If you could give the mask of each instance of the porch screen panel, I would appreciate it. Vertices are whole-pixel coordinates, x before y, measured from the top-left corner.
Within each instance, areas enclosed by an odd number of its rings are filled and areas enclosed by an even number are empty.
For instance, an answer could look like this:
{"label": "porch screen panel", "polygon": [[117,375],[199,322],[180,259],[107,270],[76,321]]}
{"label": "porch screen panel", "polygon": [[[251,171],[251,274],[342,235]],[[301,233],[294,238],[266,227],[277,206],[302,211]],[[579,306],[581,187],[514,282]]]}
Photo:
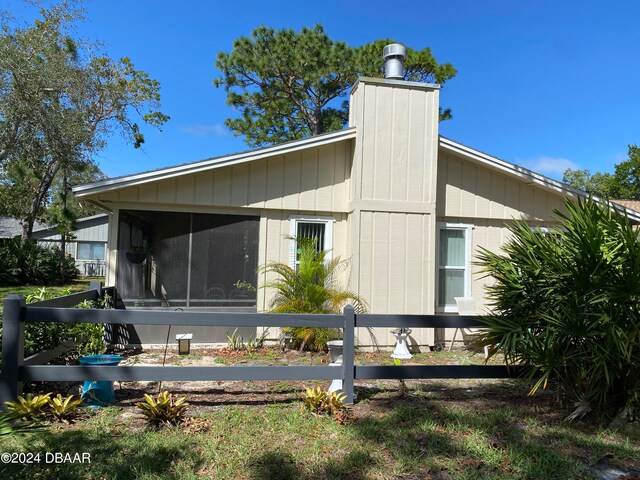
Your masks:
{"label": "porch screen panel", "polygon": [[190,306],[256,306],[256,288],[257,282],[259,217],[223,215],[193,214],[191,281],[190,292]]}
{"label": "porch screen panel", "polygon": [[[172,307],[185,306],[187,294],[190,223],[190,214],[174,212],[166,212],[123,210],[120,213],[118,250],[117,283],[118,292],[126,304],[137,306],[159,306]],[[138,261],[130,254],[134,251],[143,251],[145,259]]]}
{"label": "porch screen panel", "polygon": [[186,306],[189,272],[188,266],[189,262],[190,218],[189,214],[173,212],[153,212],[152,218],[154,226],[154,232],[150,244],[153,263],[149,273],[150,281],[150,294],[157,299],[161,299],[164,306],[175,307]]}

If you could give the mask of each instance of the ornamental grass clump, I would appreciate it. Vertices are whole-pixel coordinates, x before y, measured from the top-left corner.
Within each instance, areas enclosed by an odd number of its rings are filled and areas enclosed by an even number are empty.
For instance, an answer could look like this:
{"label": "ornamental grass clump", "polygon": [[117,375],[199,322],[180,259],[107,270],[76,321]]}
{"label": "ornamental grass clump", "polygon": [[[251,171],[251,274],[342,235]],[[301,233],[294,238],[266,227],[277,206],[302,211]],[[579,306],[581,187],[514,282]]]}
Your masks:
{"label": "ornamental grass clump", "polygon": [[590,199],[565,203],[565,212],[554,211],[561,224],[546,235],[522,221],[515,221],[509,228],[513,236],[503,247],[503,254],[481,249],[478,258],[484,272],[496,281],[487,288],[494,313],[483,318],[487,330],[479,344],[489,346],[490,357],[502,351],[508,364],[526,364],[532,366],[532,375],[539,375],[531,394],[555,381],[566,400],[573,401],[576,408],[569,418],[575,418],[592,411],[624,414],[628,419],[637,416],[640,408],[640,245],[637,234],[626,215],[620,213],[611,205]]}

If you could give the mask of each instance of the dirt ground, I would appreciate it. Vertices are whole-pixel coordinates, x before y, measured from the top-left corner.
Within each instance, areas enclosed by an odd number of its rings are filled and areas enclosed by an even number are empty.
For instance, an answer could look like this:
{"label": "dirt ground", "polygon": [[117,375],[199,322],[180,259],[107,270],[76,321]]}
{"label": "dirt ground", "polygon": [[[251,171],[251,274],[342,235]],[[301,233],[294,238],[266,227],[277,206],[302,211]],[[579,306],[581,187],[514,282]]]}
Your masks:
{"label": "dirt ground", "polygon": [[[415,391],[434,400],[444,400],[450,405],[458,403],[479,408],[494,408],[516,402],[520,405],[528,405],[539,413],[542,408],[551,415],[553,410],[547,408],[552,398],[547,394],[528,397],[526,387],[513,388],[517,380],[491,379],[457,379],[453,380],[407,380],[405,392],[401,389],[399,380],[377,380],[355,381],[356,402],[352,410],[353,417],[364,416],[382,407],[389,406],[405,393]],[[143,400],[145,394],[155,395],[161,390],[187,397],[193,411],[214,411],[227,405],[261,406],[273,403],[284,404],[298,402],[305,387],[314,386],[329,387],[330,380],[305,380],[301,381],[218,381],[196,382],[115,382],[116,406],[131,407],[136,403]],[[265,348],[252,353],[222,349],[192,349],[191,355],[178,355],[175,348],[169,347],[165,357],[165,350],[147,350],[122,353],[124,358],[121,365],[152,366],[214,366],[247,365],[323,365],[329,362],[329,355],[325,353],[300,352],[293,350],[283,352],[277,348]],[[484,364],[483,354],[464,351],[432,352],[416,354],[412,359],[402,361],[402,365]],[[389,351],[373,353],[364,353],[356,355],[355,365],[395,365]]]}

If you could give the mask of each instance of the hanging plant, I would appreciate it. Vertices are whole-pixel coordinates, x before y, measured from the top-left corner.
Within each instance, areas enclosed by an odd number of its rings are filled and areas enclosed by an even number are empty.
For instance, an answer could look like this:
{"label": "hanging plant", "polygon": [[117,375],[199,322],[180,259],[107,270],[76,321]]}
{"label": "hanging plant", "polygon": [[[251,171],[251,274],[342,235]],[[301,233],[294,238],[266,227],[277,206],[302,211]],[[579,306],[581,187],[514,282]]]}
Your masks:
{"label": "hanging plant", "polygon": [[150,252],[148,248],[143,245],[133,245],[129,247],[126,253],[126,257],[129,262],[136,264],[140,264],[144,262]]}

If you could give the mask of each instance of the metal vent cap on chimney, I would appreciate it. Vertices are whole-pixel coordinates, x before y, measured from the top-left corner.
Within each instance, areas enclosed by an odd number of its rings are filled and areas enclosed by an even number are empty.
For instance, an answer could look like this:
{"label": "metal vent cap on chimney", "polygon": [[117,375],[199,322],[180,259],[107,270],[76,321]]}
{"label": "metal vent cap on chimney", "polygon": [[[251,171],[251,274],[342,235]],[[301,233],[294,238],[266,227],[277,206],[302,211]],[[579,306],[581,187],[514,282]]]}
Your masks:
{"label": "metal vent cap on chimney", "polygon": [[404,62],[406,58],[406,48],[400,44],[391,44],[384,47],[383,51],[385,78],[390,79],[397,79],[402,80],[404,77]]}

